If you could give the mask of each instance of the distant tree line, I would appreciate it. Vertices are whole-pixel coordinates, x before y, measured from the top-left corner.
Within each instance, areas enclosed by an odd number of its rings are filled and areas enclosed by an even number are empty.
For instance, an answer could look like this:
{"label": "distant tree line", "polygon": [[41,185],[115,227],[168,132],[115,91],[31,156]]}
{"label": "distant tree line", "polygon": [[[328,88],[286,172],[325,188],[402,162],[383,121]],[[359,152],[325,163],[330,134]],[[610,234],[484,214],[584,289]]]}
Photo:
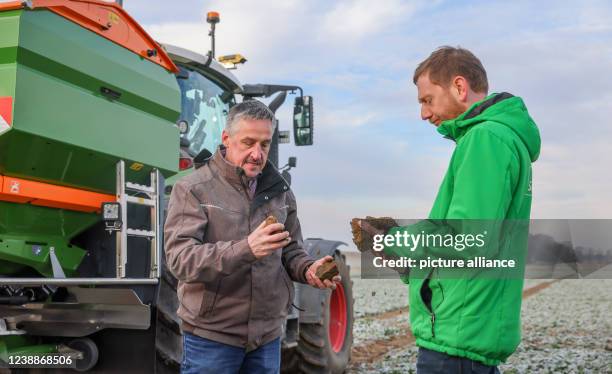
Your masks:
{"label": "distant tree line", "polygon": [[606,249],[577,246],[575,248],[571,242],[559,242],[547,235],[541,234],[530,234],[528,240],[528,246],[527,263],[551,264],[564,263],[570,264],[574,263],[598,263],[605,264],[612,262],[612,249]]}

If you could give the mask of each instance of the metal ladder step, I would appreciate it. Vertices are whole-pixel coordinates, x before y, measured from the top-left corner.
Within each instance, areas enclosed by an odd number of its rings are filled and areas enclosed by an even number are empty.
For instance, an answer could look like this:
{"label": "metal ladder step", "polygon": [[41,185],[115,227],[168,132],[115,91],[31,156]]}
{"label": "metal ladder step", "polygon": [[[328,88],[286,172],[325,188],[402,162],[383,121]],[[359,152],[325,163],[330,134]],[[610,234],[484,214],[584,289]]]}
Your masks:
{"label": "metal ladder step", "polygon": [[126,189],[137,192],[147,193],[154,194],[155,192],[155,188],[151,187],[153,186],[142,185],[130,182],[126,182]]}
{"label": "metal ladder step", "polygon": [[147,199],[139,197],[131,196],[127,196],[126,198],[128,203],[132,203],[133,204],[154,207],[156,203],[156,201],[152,199]]}
{"label": "metal ladder step", "polygon": [[[116,234],[116,278],[126,278],[126,269],[128,254],[128,237],[135,237],[146,238],[150,240],[150,244],[151,256],[149,278],[159,278],[160,274],[160,264],[162,247],[161,238],[158,236],[161,231],[161,215],[162,209],[161,196],[163,188],[163,177],[159,171],[155,169],[150,174],[150,186],[125,181],[125,162],[121,160],[117,163],[116,170],[117,175],[116,184],[116,196],[121,208],[121,220],[123,224]],[[128,210],[130,205],[137,205],[146,206],[151,209],[150,214],[151,219],[150,226],[148,230],[128,228]],[[145,193],[146,197],[137,196]]]}
{"label": "metal ladder step", "polygon": [[135,229],[129,229],[129,228],[125,230],[128,236],[140,237],[153,238],[157,237],[154,231],[143,230]]}

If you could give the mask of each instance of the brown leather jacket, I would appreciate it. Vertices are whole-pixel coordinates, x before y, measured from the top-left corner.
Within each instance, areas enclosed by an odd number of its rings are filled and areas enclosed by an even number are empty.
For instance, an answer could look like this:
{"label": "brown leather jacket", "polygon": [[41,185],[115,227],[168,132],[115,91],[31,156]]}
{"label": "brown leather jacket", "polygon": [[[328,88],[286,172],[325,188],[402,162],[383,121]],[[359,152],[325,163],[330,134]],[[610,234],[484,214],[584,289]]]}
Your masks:
{"label": "brown leather jacket", "polygon": [[[248,197],[246,178],[242,169],[227,162],[218,150],[206,163],[191,174],[179,180],[172,189],[165,225],[165,249],[167,266],[178,280],[178,296],[180,305],[177,314],[181,318],[183,330],[211,340],[252,350],[280,336],[285,318],[293,300],[294,292],[293,281],[306,283],[305,272],[313,261],[303,248],[301,231],[296,209],[296,200],[288,185],[269,162],[259,176],[253,200]],[[249,247],[246,237],[269,215],[274,215],[290,234],[292,240],[285,248],[257,261]]]}

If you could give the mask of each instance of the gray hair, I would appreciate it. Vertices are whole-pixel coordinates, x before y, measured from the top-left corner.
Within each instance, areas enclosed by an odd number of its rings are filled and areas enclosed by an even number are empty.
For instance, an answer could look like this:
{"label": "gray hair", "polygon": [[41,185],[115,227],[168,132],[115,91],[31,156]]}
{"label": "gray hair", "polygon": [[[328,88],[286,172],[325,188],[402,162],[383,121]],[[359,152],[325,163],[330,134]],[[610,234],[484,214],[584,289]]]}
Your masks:
{"label": "gray hair", "polygon": [[269,120],[271,123],[271,128],[274,132],[275,124],[275,117],[273,112],[263,103],[257,100],[246,100],[232,107],[229,112],[225,127],[228,134],[233,135],[237,130],[237,125],[242,119],[257,120]]}

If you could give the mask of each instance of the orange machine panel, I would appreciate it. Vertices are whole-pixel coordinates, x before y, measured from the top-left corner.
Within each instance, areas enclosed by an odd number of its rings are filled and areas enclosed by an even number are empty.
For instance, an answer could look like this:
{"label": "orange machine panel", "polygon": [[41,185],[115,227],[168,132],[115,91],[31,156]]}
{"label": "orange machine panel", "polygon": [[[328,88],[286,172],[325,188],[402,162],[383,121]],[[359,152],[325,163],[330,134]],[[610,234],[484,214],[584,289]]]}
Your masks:
{"label": "orange machine panel", "polygon": [[96,0],[31,0],[30,4],[19,2],[12,2],[0,4],[0,10],[6,10],[17,9],[29,6],[30,9],[46,8],[61,16],[74,22],[132,51],[142,57],[162,66],[169,71],[177,73],[178,69],[161,46],[152,39],[144,30],[122,7],[115,3]]}
{"label": "orange machine panel", "polygon": [[0,176],[0,200],[18,203],[29,203],[34,205],[93,213],[100,211],[102,202],[112,202],[117,200],[115,196],[45,183],[32,181],[6,176]]}
{"label": "orange machine panel", "polygon": [[9,1],[11,2],[0,3],[0,11],[16,10],[19,9],[23,8],[23,2],[21,1]]}

